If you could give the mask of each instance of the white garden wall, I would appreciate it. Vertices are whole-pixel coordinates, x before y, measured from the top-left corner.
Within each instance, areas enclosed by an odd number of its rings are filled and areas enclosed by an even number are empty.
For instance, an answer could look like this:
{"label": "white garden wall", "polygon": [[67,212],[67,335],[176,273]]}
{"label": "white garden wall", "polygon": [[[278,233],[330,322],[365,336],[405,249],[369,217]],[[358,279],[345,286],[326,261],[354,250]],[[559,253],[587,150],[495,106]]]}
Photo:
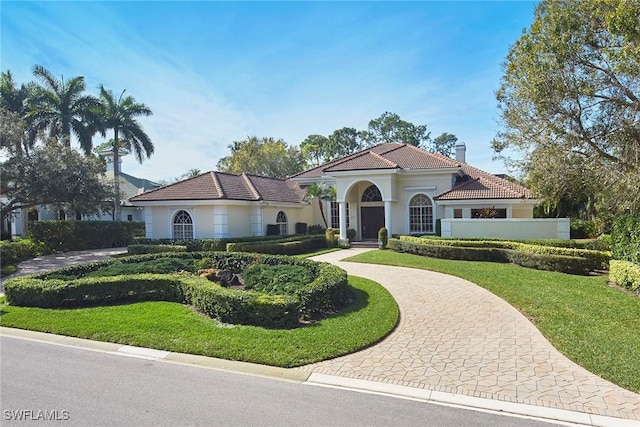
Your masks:
{"label": "white garden wall", "polygon": [[570,232],[569,219],[565,218],[537,219],[526,218],[513,218],[509,219],[441,219],[441,233],[442,237],[487,237],[511,239],[540,239],[544,238],[565,239],[570,239]]}

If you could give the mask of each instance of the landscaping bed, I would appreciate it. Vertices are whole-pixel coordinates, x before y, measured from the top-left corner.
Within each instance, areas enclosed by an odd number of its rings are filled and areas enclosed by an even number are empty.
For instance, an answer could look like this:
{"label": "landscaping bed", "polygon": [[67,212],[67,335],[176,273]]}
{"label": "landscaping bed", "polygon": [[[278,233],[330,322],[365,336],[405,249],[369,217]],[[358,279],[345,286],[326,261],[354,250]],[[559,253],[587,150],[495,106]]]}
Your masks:
{"label": "landscaping bed", "polygon": [[284,367],[295,367],[351,353],[378,342],[392,331],[398,321],[399,313],[397,305],[389,292],[377,283],[357,277],[349,277],[348,291],[354,298],[353,303],[341,311],[300,327],[289,329],[268,328],[246,325],[234,325],[224,324],[194,311],[191,307],[174,302],[154,301],[73,308],[48,309],[7,305],[0,305],[0,324],[4,326],[168,351],[193,354]]}
{"label": "landscaping bed", "polygon": [[[202,313],[226,323],[288,328],[300,326],[302,322],[335,312],[346,306],[350,300],[346,272],[335,266],[291,257],[238,253],[210,252],[190,252],[186,253],[162,253],[134,256],[72,266],[40,274],[5,280],[4,287],[7,302],[11,305],[47,308],[74,307],[93,305],[154,300],[177,302],[191,305]],[[198,274],[204,268],[224,270],[241,277],[245,271],[249,272],[248,288],[231,289]]]}

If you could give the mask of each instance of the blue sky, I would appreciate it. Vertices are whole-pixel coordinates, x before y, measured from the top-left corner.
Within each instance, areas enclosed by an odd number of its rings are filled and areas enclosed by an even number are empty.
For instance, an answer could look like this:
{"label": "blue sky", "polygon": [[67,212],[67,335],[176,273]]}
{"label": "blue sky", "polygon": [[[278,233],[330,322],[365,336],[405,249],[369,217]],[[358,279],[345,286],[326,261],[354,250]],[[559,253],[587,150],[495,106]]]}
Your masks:
{"label": "blue sky", "polygon": [[505,169],[500,161],[492,161],[490,142],[499,126],[495,95],[502,73],[501,65],[510,46],[531,23],[536,2],[515,1],[423,2],[224,2],[202,1],[23,2],[1,1],[0,5],[1,33],[0,59],[2,71],[11,70],[18,83],[32,81],[31,68],[38,63],[58,76],[84,75],[89,92],[97,94],[100,83],[117,94],[123,90],[151,108],[155,115],[140,120],[156,146],[156,153],[141,165],[130,156],[124,159],[123,171],[143,178],[171,180],[191,169],[214,170],[218,159],[229,154],[228,145],[249,135],[280,138],[296,146],[310,134],[328,134],[344,126],[366,129],[368,122],[388,110],[415,124],[426,124],[433,138],[443,132],[453,133],[467,145],[467,162],[495,174]]}

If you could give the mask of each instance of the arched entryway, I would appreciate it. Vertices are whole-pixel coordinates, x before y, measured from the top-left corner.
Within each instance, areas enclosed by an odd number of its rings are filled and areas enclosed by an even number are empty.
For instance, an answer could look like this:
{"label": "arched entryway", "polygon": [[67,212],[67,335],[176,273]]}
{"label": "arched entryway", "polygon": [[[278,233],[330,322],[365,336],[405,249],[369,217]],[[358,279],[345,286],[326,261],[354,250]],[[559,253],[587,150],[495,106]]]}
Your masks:
{"label": "arched entryway", "polygon": [[360,213],[361,235],[363,240],[377,240],[378,232],[385,224],[385,216],[384,205],[381,192],[375,184],[371,184],[364,190],[360,199]]}

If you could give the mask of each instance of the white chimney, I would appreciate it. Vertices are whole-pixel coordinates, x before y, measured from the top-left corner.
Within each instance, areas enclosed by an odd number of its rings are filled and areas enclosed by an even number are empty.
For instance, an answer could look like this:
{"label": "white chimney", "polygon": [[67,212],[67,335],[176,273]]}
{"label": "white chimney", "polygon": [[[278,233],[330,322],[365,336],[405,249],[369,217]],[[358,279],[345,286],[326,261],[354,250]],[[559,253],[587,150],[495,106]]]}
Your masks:
{"label": "white chimney", "polygon": [[[114,160],[113,151],[110,149],[106,149],[99,151],[97,153],[105,159],[106,167],[106,172],[114,172]],[[127,150],[119,149],[119,170],[122,171],[122,158],[128,154],[129,154]]]}
{"label": "white chimney", "polygon": [[464,142],[460,142],[456,144],[455,149],[455,159],[461,163],[466,163],[466,146]]}

